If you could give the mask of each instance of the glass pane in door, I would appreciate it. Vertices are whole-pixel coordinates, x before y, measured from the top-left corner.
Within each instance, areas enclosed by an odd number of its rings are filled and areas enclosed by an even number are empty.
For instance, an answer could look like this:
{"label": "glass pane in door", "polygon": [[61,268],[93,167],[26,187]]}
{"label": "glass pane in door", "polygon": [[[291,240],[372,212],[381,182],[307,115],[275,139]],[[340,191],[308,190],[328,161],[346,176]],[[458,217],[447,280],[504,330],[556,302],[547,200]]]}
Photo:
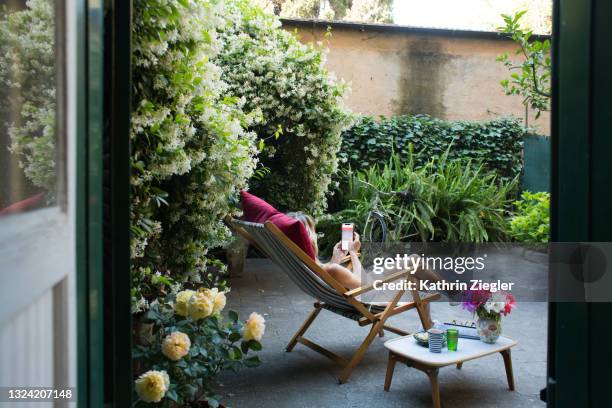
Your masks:
{"label": "glass pane in door", "polygon": [[59,58],[56,29],[56,6],[53,0],[0,0],[0,217],[58,204],[58,117],[58,101],[57,82],[59,76],[58,63]]}

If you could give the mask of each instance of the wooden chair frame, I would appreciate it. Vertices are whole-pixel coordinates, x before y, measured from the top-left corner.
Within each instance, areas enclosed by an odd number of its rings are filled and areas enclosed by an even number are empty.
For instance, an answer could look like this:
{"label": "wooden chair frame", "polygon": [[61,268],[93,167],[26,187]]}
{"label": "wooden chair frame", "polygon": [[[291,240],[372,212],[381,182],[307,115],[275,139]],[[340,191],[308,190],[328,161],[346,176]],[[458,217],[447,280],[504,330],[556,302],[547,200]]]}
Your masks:
{"label": "wooden chair frame", "polygon": [[[372,325],[371,329],[353,356],[348,360],[332,352],[304,337],[305,333],[319,314],[323,307],[321,302],[315,302],[313,310],[290,340],[286,347],[287,352],[292,351],[296,344],[300,343],[332,360],[343,368],[338,380],[342,384],[347,382],[355,368],[363,358],[366,351],[377,335],[383,336],[385,330],[402,335],[410,334],[405,331],[386,324],[388,318],[411,309],[416,309],[423,327],[427,330],[433,326],[429,313],[429,302],[439,298],[440,294],[432,294],[421,298],[417,290],[411,290],[413,301],[397,305],[406,290],[399,290],[381,313],[372,313],[357,297],[374,289],[373,284],[350,290],[345,288],[282,232],[277,226],[270,222],[265,222],[264,226],[310,269],[349,303],[361,316],[356,322],[361,326]],[[245,229],[233,223],[232,217],[226,217],[226,222],[231,228],[268,257],[269,255],[253,238]],[[381,283],[403,280],[414,280],[411,269],[397,272],[381,280]]]}

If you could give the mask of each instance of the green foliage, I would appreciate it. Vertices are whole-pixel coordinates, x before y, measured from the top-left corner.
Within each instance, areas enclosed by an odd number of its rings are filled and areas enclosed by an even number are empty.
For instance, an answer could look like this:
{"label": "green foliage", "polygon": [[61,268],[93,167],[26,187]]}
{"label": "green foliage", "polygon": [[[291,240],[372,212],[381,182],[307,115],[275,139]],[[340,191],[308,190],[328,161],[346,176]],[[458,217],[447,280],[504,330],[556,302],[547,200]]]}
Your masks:
{"label": "green foliage", "polygon": [[393,0],[353,0],[352,3],[351,8],[347,13],[344,20],[360,22],[377,23],[393,23]]}
{"label": "green foliage", "polygon": [[281,209],[303,210],[313,214],[322,212],[326,204],[326,197],[332,176],[337,168],[336,154],[340,146],[342,131],[350,125],[352,119],[341,103],[346,88],[345,84],[337,81],[324,67],[325,57],[323,50],[316,46],[301,44],[294,34],[281,30],[278,18],[255,7],[245,0],[233,0],[227,4],[227,14],[231,17],[219,38],[223,44],[215,61],[223,70],[222,78],[228,85],[227,93],[241,98],[244,110],[262,118],[249,128],[258,134],[263,151],[259,160],[269,169],[269,173],[252,181],[251,190]]}
{"label": "green foliage", "polygon": [[[261,350],[262,346],[258,341],[252,340],[247,341],[242,339],[241,332],[244,324],[238,320],[237,312],[229,311],[229,318],[226,322],[221,315],[215,314],[203,319],[197,320],[177,315],[173,309],[174,294],[152,304],[146,315],[146,322],[153,323],[152,339],[149,345],[137,345],[133,350],[133,357],[140,367],[136,376],[148,370],[165,370],[170,377],[170,384],[165,396],[156,406],[164,407],[187,406],[194,401],[207,401],[210,406],[218,406],[219,396],[215,391],[218,385],[216,379],[219,373],[226,370],[236,371],[243,367],[257,367],[260,363],[258,356],[249,356],[249,352]],[[174,332],[181,332],[189,337],[191,344],[188,354],[177,361],[172,361],[162,353],[162,343],[164,338]],[[139,400],[134,406],[139,407],[151,406]]]}
{"label": "green foliage", "polygon": [[[404,162],[410,157],[409,149],[413,146],[413,158],[415,167],[419,167],[430,161],[431,157],[439,157],[447,151],[449,145],[454,146],[448,152],[448,159],[473,159],[481,162],[484,170],[496,173],[500,182],[507,182],[515,178],[522,171],[522,150],[524,131],[518,120],[507,118],[498,119],[486,122],[448,121],[436,119],[426,115],[404,115],[387,118],[362,117],[360,121],[344,133],[341,150],[338,155],[341,161],[349,165],[352,170],[368,170],[373,165],[385,165],[394,150]],[[435,166],[437,162],[429,165]]]}
{"label": "green foliage", "polygon": [[320,0],[285,0],[281,7],[281,13],[283,16],[290,17],[304,18],[311,19],[318,18],[320,13]]}
{"label": "green foliage", "polygon": [[474,242],[503,241],[507,236],[506,208],[510,203],[510,197],[517,184],[517,178],[510,181],[500,181],[494,173],[486,172],[479,162],[468,159],[450,159],[449,154],[454,145],[439,157],[428,160],[424,165],[417,167],[413,155],[409,154],[404,164],[396,152],[384,166],[375,165],[369,169],[350,175],[348,196],[349,206],[344,212],[345,216],[352,215],[352,220],[365,220],[368,213],[373,210],[382,212],[389,227],[389,241],[411,241]]}
{"label": "green foliage", "polygon": [[17,156],[26,177],[34,186],[43,188],[47,191],[49,202],[55,198],[56,190],[56,107],[55,24],[53,3],[47,0],[27,0],[25,8],[17,11],[7,9],[5,5],[0,8],[0,133],[9,135],[11,143],[8,149]]}
{"label": "green foliage", "polygon": [[512,237],[519,242],[534,243],[545,243],[549,242],[550,211],[550,194],[546,192],[541,192],[533,193],[526,191],[521,194],[521,199],[515,202],[516,208],[515,215],[511,218],[510,225],[510,232]]}
{"label": "green foliage", "polygon": [[221,68],[212,62],[221,46],[217,32],[225,23],[223,2],[212,0],[136,0],[134,4],[133,27],[133,109],[131,125],[132,159],[132,196],[131,215],[133,279],[133,312],[146,309],[148,302],[167,289],[168,285],[154,276],[165,275],[169,282],[205,282],[210,286],[223,276],[224,266],[207,255],[209,250],[226,244],[231,235],[222,222],[223,215],[237,212],[232,202],[239,188],[245,187],[255,168],[257,151],[254,134],[245,130],[254,119],[242,111],[240,101],[227,92],[227,86],[221,79]]}
{"label": "green foliage", "polygon": [[393,23],[393,0],[251,0],[251,2],[267,11],[272,12],[286,18],[341,20],[374,23]]}
{"label": "green foliage", "polygon": [[550,110],[551,84],[551,61],[550,40],[541,41],[532,39],[533,34],[532,30],[521,27],[521,19],[527,11],[521,11],[511,15],[502,15],[506,26],[497,28],[502,32],[509,35],[520,46],[515,55],[521,55],[521,61],[517,62],[511,60],[508,54],[503,54],[496,59],[503,63],[512,72],[509,79],[502,80],[501,84],[507,95],[519,95],[523,97],[523,104],[536,111],[536,119],[540,116],[541,112]]}

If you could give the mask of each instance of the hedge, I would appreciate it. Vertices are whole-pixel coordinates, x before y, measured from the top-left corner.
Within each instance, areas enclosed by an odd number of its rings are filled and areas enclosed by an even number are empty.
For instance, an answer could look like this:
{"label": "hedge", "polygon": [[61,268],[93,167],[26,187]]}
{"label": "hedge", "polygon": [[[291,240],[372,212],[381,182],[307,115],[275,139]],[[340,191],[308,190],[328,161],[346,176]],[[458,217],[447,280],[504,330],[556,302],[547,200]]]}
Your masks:
{"label": "hedge", "polygon": [[502,118],[484,122],[456,121],[448,121],[433,118],[427,115],[402,115],[389,118],[364,116],[352,127],[343,133],[343,142],[338,156],[342,162],[347,163],[354,170],[365,170],[376,164],[383,165],[387,163],[393,151],[398,152],[401,158],[408,158],[411,143],[413,146],[415,165],[424,165],[431,157],[441,156],[452,145],[449,152],[449,158],[467,158],[482,160],[485,169],[497,173],[501,182],[506,182],[516,177],[521,172],[523,165],[522,157],[524,129],[518,119],[510,118]]}

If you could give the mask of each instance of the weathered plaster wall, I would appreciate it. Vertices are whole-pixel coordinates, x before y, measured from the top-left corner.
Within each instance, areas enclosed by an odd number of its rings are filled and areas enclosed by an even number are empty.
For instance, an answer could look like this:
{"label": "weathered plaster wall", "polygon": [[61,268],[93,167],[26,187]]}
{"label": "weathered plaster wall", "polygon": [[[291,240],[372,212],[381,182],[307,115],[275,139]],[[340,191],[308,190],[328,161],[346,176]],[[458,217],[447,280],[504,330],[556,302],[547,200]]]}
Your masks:
{"label": "weathered plaster wall", "polygon": [[[453,32],[446,30],[391,29],[378,26],[333,25],[331,37],[325,38],[326,24],[307,24],[285,20],[283,24],[290,31],[297,30],[300,39],[305,42],[323,41],[329,50],[327,68],[351,84],[351,91],[346,97],[346,103],[353,111],[365,114],[390,116],[405,113],[425,113],[444,119],[486,120],[501,116],[514,115],[524,119],[525,111],[519,96],[506,96],[499,83],[509,75],[506,68],[495,58],[506,51],[512,56],[517,48],[512,41],[498,36],[479,33]],[[536,122],[534,112],[529,113],[529,124],[537,127],[539,133],[549,134],[549,115],[545,112]]]}

